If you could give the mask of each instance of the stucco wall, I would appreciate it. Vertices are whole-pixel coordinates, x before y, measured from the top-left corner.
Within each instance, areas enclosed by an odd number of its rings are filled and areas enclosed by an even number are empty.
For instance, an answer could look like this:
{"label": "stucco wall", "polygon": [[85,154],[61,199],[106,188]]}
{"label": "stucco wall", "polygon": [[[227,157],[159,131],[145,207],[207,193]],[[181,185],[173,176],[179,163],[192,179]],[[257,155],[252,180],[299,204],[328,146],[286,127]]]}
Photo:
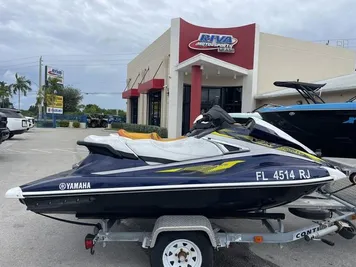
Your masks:
{"label": "stucco wall", "polygon": [[270,34],[260,33],[259,61],[258,72],[258,94],[282,89],[272,85],[275,80],[297,80],[309,82],[317,80],[321,80],[343,75],[349,74],[354,72],[355,66],[356,55],[354,51],[338,47],[329,46]]}
{"label": "stucco wall", "polygon": [[[165,73],[163,63],[160,69],[159,66],[164,58],[168,56],[170,52],[170,28],[164,33],[137,56],[128,64],[127,71],[127,78],[132,78],[128,88],[138,88],[138,83],[147,81],[152,79],[154,74],[155,78],[165,78]],[[144,70],[149,68],[149,70],[142,81]],[[133,85],[133,83],[139,73],[141,74]],[[156,72],[159,67],[157,74],[155,74]]]}

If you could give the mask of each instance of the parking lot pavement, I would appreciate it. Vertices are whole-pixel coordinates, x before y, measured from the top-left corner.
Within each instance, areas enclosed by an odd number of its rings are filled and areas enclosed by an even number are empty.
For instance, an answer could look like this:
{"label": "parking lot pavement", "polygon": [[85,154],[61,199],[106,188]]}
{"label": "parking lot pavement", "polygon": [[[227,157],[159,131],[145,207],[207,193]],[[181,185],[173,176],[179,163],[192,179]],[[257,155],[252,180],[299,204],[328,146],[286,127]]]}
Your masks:
{"label": "parking lot pavement", "polygon": [[[56,221],[34,214],[25,210],[25,206],[16,201],[3,198],[6,189],[68,169],[88,154],[86,149],[76,145],[76,141],[90,134],[107,135],[102,129],[34,129],[27,133],[15,137],[11,140],[0,145],[0,218],[0,228],[2,232],[0,240],[0,266],[98,266],[143,267],[149,267],[149,259],[148,252],[142,249],[138,243],[110,243],[105,249],[98,245],[94,256],[84,249],[84,236],[94,230],[90,227],[78,226]],[[355,241],[343,240],[336,235],[328,238],[336,243],[335,247],[330,247],[320,242],[307,243],[303,241],[285,245],[282,249],[275,245],[234,245],[229,249],[222,249],[215,254],[215,266],[244,266],[248,267],[257,266],[267,267],[272,266],[355,266],[355,258],[354,253]],[[217,224],[229,230],[251,232],[264,230],[259,222],[236,220],[215,220]],[[153,222],[149,220],[125,220],[123,224],[118,226],[121,230],[146,231],[150,230]],[[303,226],[307,221],[291,216],[286,221],[286,230]],[[61,218],[71,218],[62,215]]]}

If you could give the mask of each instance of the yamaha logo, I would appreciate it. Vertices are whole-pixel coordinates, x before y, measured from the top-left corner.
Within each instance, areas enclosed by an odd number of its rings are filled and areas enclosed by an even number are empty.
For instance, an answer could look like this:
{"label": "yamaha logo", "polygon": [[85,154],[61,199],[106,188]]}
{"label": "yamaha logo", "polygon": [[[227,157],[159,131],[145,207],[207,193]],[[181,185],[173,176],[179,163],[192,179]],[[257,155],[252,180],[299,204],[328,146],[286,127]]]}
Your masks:
{"label": "yamaha logo", "polygon": [[62,190],[68,190],[85,189],[91,189],[91,185],[90,182],[76,182],[72,183],[60,183],[59,185],[59,189]]}
{"label": "yamaha logo", "polygon": [[65,190],[66,188],[66,184],[64,183],[60,183],[59,186],[60,191],[61,190]]}

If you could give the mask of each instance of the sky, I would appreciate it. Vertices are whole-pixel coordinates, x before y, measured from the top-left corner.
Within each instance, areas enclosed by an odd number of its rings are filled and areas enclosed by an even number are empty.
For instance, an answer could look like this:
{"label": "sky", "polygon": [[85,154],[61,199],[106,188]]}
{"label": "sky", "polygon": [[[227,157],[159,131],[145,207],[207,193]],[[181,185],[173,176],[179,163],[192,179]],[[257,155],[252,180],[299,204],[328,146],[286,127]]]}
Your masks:
{"label": "sky", "polygon": [[[34,103],[39,81],[39,57],[42,56],[43,64],[64,70],[64,83],[80,89],[84,94],[83,104],[96,104],[104,108],[126,109],[126,105],[120,94],[125,89],[126,71],[127,63],[169,28],[172,18],[180,17],[194,24],[209,27],[231,27],[254,23],[259,24],[261,31],[310,41],[321,41],[341,39],[351,39],[344,44],[352,49],[356,49],[356,23],[355,16],[356,0],[282,0],[196,0],[192,1],[174,0],[11,0],[0,0],[0,80],[12,83],[16,72],[25,76],[32,81],[32,91],[27,97],[21,96],[21,108],[27,108]],[[17,109],[17,96],[13,101]]]}

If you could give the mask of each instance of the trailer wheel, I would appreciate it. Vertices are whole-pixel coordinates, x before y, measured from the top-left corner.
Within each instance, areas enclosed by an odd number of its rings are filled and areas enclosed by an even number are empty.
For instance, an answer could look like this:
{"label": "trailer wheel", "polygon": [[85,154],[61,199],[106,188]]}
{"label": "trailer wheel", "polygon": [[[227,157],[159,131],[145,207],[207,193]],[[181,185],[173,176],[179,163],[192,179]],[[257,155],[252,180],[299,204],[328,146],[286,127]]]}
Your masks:
{"label": "trailer wheel", "polygon": [[160,234],[154,247],[151,253],[151,267],[177,267],[181,266],[188,267],[213,267],[213,248],[209,239],[203,232],[170,232]]}

